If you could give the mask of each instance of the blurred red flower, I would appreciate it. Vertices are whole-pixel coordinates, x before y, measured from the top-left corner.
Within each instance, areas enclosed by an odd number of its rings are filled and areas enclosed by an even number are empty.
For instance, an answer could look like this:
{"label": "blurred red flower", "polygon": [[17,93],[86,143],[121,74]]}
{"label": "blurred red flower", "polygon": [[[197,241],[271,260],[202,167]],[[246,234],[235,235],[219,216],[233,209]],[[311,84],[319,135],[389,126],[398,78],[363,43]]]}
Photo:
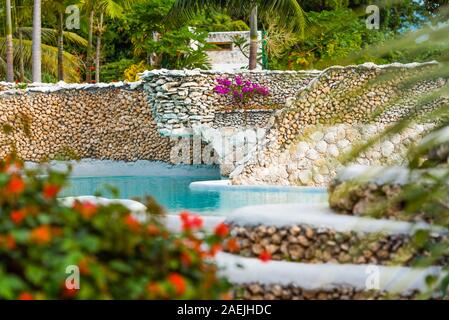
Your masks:
{"label": "blurred red flower", "polygon": [[264,250],[261,254],[260,252],[259,259],[263,262],[267,262],[271,260],[272,258],[271,254],[269,252],[265,251]]}
{"label": "blurred red flower", "polygon": [[98,209],[97,205],[87,201],[83,202],[80,202],[78,201],[74,203],[73,208],[80,213],[83,217],[87,219],[91,218],[94,214],[96,214]]}
{"label": "blurred red flower", "polygon": [[45,225],[35,228],[31,231],[31,240],[39,244],[45,244],[51,241],[52,237],[50,228],[46,225]]}
{"label": "blurred red flower", "polygon": [[131,230],[135,231],[139,231],[140,227],[140,223],[132,214],[128,214],[124,219],[124,222]]}
{"label": "blurred red flower", "polygon": [[168,276],[168,280],[170,284],[174,286],[177,295],[182,295],[185,293],[187,285],[186,281],[183,276],[177,273],[172,273]]}
{"label": "blurred red flower", "polygon": [[203,227],[203,220],[200,216],[196,215],[193,215],[186,211],[184,211],[180,213],[180,218],[182,222],[182,227],[183,231],[188,231],[194,229],[199,229]]}
{"label": "blurred red flower", "polygon": [[227,245],[227,250],[232,253],[236,253],[240,251],[240,246],[238,242],[235,238],[232,238],[228,240]]}
{"label": "blurred red flower", "polygon": [[19,176],[15,174],[11,176],[11,178],[6,187],[7,191],[13,194],[19,194],[23,192],[25,188],[25,184],[20,176]]}
{"label": "blurred red flower", "polygon": [[52,184],[45,184],[43,188],[43,194],[44,198],[48,199],[52,199],[56,197],[56,196],[59,192],[61,188],[60,186]]}
{"label": "blurred red flower", "polygon": [[210,249],[209,254],[209,255],[213,257],[219,252],[222,250],[222,246],[219,244],[213,244]]}
{"label": "blurred red flower", "polygon": [[224,223],[220,223],[220,224],[216,226],[215,230],[215,234],[218,236],[222,238],[225,238],[229,233],[229,227]]}
{"label": "blurred red flower", "polygon": [[24,210],[14,210],[13,212],[12,210],[10,217],[14,224],[20,224],[23,220],[25,218],[26,214]]}
{"label": "blurred red flower", "polygon": [[34,300],[34,298],[32,294],[28,292],[23,292],[19,295],[18,300]]}

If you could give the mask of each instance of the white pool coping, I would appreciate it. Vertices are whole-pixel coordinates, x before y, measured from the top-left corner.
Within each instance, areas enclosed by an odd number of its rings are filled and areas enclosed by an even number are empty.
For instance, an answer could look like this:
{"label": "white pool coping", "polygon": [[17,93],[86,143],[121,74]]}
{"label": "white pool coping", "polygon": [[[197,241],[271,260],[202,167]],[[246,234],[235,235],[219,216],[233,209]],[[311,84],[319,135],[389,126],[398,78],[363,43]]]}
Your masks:
{"label": "white pool coping", "polygon": [[327,188],[323,187],[296,186],[290,186],[268,185],[232,185],[230,180],[225,179],[221,180],[217,180],[203,181],[192,182],[189,186],[190,189],[196,191],[249,191],[272,192],[294,192],[317,193],[322,193],[327,192]]}
{"label": "white pool coping", "polygon": [[[76,200],[83,202],[88,202],[100,205],[121,204],[127,208],[141,221],[145,221],[148,217],[146,210],[146,206],[138,201],[126,199],[110,199],[102,197],[90,196],[78,196],[76,197],[69,197],[59,198],[59,201],[64,205],[70,207],[73,205]],[[182,232],[182,223],[178,214],[167,214],[163,217],[162,222],[170,232]],[[216,226],[224,221],[226,217],[220,216],[201,215],[204,225],[204,230],[208,232],[213,232]]]}
{"label": "white pool coping", "polygon": [[237,209],[226,218],[227,223],[245,226],[253,226],[262,225],[282,227],[305,224],[318,228],[328,228],[341,232],[356,231],[354,232],[373,233],[382,232],[388,234],[410,234],[419,229],[425,229],[437,233],[447,233],[447,229],[436,226],[432,226],[426,223],[414,223],[381,219],[377,219],[337,214],[329,208],[328,204],[322,203],[294,203],[292,204],[281,204],[250,206]]}
{"label": "white pool coping", "polygon": [[283,261],[275,261],[263,262],[256,258],[247,258],[226,253],[219,253],[216,257],[216,262],[221,268],[221,274],[227,277],[231,283],[238,284],[258,283],[268,285],[272,284],[293,285],[310,290],[325,289],[332,289],[340,287],[351,287],[363,291],[368,289],[367,284],[378,285],[378,290],[394,293],[407,293],[415,290],[424,291],[428,288],[425,281],[427,276],[432,275],[444,277],[441,267],[432,267],[419,269],[415,268],[395,266],[362,265],[346,264],[311,264]]}

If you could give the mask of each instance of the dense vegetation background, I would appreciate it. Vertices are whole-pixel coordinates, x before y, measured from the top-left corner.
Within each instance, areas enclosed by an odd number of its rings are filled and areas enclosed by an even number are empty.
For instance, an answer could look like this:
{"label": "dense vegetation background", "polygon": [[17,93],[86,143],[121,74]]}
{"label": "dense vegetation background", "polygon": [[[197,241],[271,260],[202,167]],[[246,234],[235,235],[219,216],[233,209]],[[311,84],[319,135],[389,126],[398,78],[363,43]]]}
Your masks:
{"label": "dense vegetation background", "polygon": [[[238,10],[218,11],[210,7],[191,19],[174,23],[170,16],[170,10],[176,0],[42,0],[42,65],[44,82],[58,82],[58,48],[60,44],[58,34],[61,13],[67,17],[65,10],[69,5],[78,5],[81,16],[79,29],[63,30],[63,61],[64,80],[68,82],[92,81],[97,71],[99,81],[134,80],[138,72],[152,68],[208,68],[205,52],[207,45],[195,51],[191,46],[192,39],[203,44],[208,31],[248,30],[249,17]],[[446,0],[297,0],[307,14],[307,23],[303,34],[289,29],[280,23],[281,16],[259,12],[259,29],[264,31],[266,55],[265,68],[286,70],[321,69],[334,64],[345,64],[372,61],[378,63],[419,61],[448,58],[447,45],[428,45],[422,51],[410,53],[407,47],[384,50],[367,50],[383,44],[387,45],[397,38],[431,23],[432,19],[438,18],[447,21],[447,17],[438,17],[440,8],[449,2]],[[19,81],[29,81],[31,77],[31,36],[33,0],[11,0],[14,50],[14,71]],[[4,80],[6,72],[6,36],[7,32],[5,2],[1,1],[0,8],[3,22],[0,26],[0,77]],[[381,21],[379,30],[369,30],[365,23],[367,16],[366,7],[373,4],[379,5]],[[89,42],[89,32],[93,36]]]}

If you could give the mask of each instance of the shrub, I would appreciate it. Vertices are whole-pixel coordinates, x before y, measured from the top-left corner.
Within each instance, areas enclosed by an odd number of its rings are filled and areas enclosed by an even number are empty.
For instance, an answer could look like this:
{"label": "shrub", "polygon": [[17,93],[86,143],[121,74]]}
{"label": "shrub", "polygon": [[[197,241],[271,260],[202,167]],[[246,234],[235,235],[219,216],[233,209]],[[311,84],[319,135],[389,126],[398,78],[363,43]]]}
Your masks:
{"label": "shrub", "polygon": [[124,78],[124,74],[125,70],[135,63],[135,61],[131,59],[121,59],[121,60],[105,64],[101,67],[100,76],[101,80],[104,82],[110,82],[126,80]]}
{"label": "shrub", "polygon": [[148,70],[151,68],[144,62],[146,61],[141,61],[141,62],[137,64],[133,64],[127,68],[124,72],[124,77],[126,81],[135,82],[133,81],[138,81],[139,79],[138,73],[141,73],[146,70]]}
{"label": "shrub", "polygon": [[[57,198],[59,191],[67,183],[68,173],[54,171],[44,166],[32,170],[23,168],[23,163],[11,156],[0,162],[0,299],[170,299],[174,298],[191,299],[213,299],[225,297],[229,289],[227,281],[217,275],[217,267],[210,258],[220,249],[222,240],[227,234],[227,227],[222,227],[214,234],[207,234],[202,228],[203,223],[200,217],[185,212],[180,215],[184,232],[177,234],[169,233],[161,222],[162,209],[152,201],[148,201],[146,218],[144,222],[132,215],[127,208],[119,204],[99,205],[89,202],[75,201],[73,207],[64,206]],[[65,273],[70,265],[80,272],[79,290],[71,286],[76,272]]]}
{"label": "shrub", "polygon": [[227,78],[221,78],[217,79],[218,85],[215,86],[214,91],[221,95],[228,95],[232,96],[234,100],[238,103],[246,103],[256,96],[268,96],[270,93],[268,88],[252,82],[249,80],[244,79],[240,76],[236,76],[234,80],[231,80]]}

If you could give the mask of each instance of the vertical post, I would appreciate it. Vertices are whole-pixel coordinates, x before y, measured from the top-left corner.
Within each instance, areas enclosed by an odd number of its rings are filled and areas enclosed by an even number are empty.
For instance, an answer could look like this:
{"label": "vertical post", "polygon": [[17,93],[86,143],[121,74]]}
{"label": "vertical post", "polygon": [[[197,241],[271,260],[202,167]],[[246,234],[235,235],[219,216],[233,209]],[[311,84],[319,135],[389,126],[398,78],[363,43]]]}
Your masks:
{"label": "vertical post", "polygon": [[64,15],[63,11],[60,10],[58,20],[59,20],[58,31],[58,80],[60,81],[64,81]]}
{"label": "vertical post", "polygon": [[33,21],[32,44],[32,82],[42,82],[41,69],[41,0],[34,0],[33,17]]}
{"label": "vertical post", "polygon": [[258,37],[257,15],[258,15],[257,5],[252,8],[250,18],[250,43],[249,64],[249,69],[252,70],[256,69],[257,65]]}
{"label": "vertical post", "polygon": [[92,57],[93,37],[93,26],[94,16],[94,12],[93,8],[90,12],[89,16],[88,29],[88,44],[86,54],[86,82],[90,83],[92,79],[92,75],[91,68],[93,64],[92,63]]}
{"label": "vertical post", "polygon": [[6,52],[7,74],[7,82],[14,82],[14,76],[13,57],[14,59],[13,52],[13,44],[12,29],[11,6],[11,0],[6,0]]}
{"label": "vertical post", "polygon": [[96,54],[95,69],[95,79],[96,83],[99,83],[100,81],[100,65],[101,45],[101,39],[103,30],[103,12],[101,12],[100,15],[99,28],[97,36]]}

